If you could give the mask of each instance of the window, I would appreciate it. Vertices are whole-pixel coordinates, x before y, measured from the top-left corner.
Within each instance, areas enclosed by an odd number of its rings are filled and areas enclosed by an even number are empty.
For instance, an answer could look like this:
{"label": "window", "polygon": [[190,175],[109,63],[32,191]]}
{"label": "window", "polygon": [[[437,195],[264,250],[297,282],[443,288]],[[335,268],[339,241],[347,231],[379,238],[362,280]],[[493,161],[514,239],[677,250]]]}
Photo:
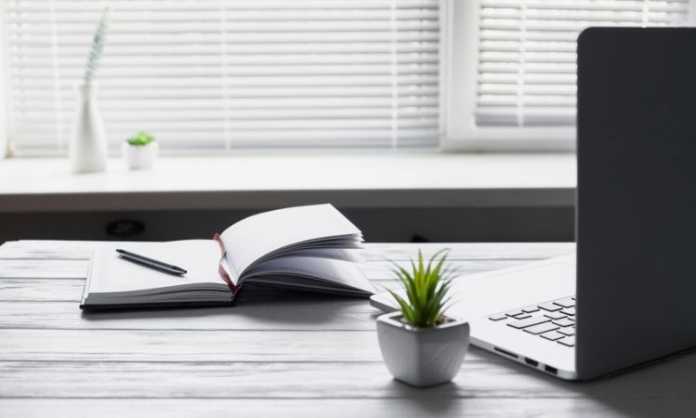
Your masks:
{"label": "window", "polygon": [[[437,143],[440,127],[440,0],[111,0],[111,18],[103,59],[97,75],[99,86],[98,101],[113,154],[122,140],[139,129],[153,132],[164,151],[219,151],[239,147],[330,147],[334,146],[389,147],[431,146]],[[75,86],[82,74],[88,50],[103,4],[92,0],[5,0],[5,14],[8,91],[8,136],[16,155],[58,155],[66,153],[76,105]]]}
{"label": "window", "polygon": [[[118,153],[118,143],[139,129],[153,132],[166,152],[214,152],[247,147],[361,147],[365,148],[432,147],[441,142],[445,148],[495,150],[570,150],[575,144],[575,44],[578,33],[589,25],[653,26],[687,24],[696,0],[112,0],[107,44],[99,72],[99,106],[107,129],[112,154]],[[0,5],[4,20],[6,86],[8,138],[17,155],[65,155],[71,132],[77,97],[75,86],[83,71],[89,44],[103,4],[92,0],[6,0]]]}
{"label": "window", "polygon": [[576,39],[581,30],[589,26],[650,26],[683,25],[689,20],[690,0],[479,0],[466,3],[452,2],[454,7],[460,7],[456,13],[470,26],[461,30],[459,41],[468,48],[460,59],[467,68],[462,70],[457,90],[462,97],[452,99],[462,118],[450,122],[449,136],[461,145],[469,142],[474,147],[490,148],[500,144],[504,147],[519,149],[561,149],[571,147],[575,134],[576,76]]}

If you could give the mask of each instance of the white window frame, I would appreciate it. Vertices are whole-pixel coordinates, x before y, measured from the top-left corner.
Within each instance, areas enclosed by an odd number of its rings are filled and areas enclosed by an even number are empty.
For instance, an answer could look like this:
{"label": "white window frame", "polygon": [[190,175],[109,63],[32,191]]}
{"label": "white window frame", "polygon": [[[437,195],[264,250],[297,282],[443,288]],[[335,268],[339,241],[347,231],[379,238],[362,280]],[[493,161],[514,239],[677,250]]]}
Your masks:
{"label": "white window frame", "polygon": [[[485,127],[477,126],[474,119],[476,105],[477,89],[478,43],[478,28],[480,5],[480,0],[442,0],[443,18],[443,61],[444,80],[442,89],[443,135],[440,141],[441,150],[450,151],[534,152],[575,152],[576,127]],[[689,24],[694,24],[696,13],[696,0],[690,0]]]}
{"label": "white window frame", "polygon": [[8,84],[6,38],[7,34],[6,15],[6,3],[0,0],[0,160],[10,156],[10,144],[8,138],[10,134],[9,120],[7,102],[7,90]]}

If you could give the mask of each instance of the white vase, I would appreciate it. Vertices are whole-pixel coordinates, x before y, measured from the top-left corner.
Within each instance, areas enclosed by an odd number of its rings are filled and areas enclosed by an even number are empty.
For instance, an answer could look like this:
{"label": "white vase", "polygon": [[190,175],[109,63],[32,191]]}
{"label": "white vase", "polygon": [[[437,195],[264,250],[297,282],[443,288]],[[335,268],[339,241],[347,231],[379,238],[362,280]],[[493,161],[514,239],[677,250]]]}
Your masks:
{"label": "white vase", "polygon": [[131,145],[126,142],[124,142],[122,146],[122,152],[126,161],[127,167],[131,170],[138,170],[151,169],[153,166],[158,153],[158,143],[154,142],[144,145]]}
{"label": "white vase", "polygon": [[95,82],[89,82],[78,85],[78,103],[70,145],[70,162],[71,168],[74,173],[100,172],[106,170],[107,156],[107,140],[103,124],[96,100],[97,86]]}
{"label": "white vase", "polygon": [[433,328],[415,328],[401,321],[402,313],[398,311],[382,315],[377,320],[377,327],[379,344],[385,364],[390,372],[396,379],[411,385],[421,387],[434,385],[449,382],[455,377],[460,368],[469,345],[469,323],[462,321],[449,320],[443,324]]}

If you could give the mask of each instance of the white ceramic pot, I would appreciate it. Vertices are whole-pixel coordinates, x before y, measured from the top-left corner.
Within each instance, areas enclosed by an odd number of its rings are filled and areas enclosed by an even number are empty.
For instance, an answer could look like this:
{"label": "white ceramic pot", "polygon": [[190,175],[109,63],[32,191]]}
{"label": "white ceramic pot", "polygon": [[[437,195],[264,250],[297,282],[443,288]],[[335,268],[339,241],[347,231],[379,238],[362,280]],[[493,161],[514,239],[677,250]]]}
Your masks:
{"label": "white ceramic pot", "polygon": [[460,368],[469,345],[470,328],[467,322],[451,320],[435,328],[416,328],[404,323],[400,320],[402,316],[399,311],[382,315],[377,320],[377,328],[379,343],[383,358],[389,371],[396,379],[417,387],[437,385],[451,381],[458,372]]}
{"label": "white ceramic pot", "polygon": [[151,169],[153,166],[158,153],[158,143],[154,142],[144,145],[131,145],[126,142],[124,142],[122,146],[122,152],[129,170],[138,170]]}
{"label": "white ceramic pot", "polygon": [[89,82],[78,85],[78,99],[76,115],[69,150],[71,170],[75,173],[100,172],[106,170],[107,152],[107,141],[102,120],[98,108],[96,98],[97,86],[95,82]]}

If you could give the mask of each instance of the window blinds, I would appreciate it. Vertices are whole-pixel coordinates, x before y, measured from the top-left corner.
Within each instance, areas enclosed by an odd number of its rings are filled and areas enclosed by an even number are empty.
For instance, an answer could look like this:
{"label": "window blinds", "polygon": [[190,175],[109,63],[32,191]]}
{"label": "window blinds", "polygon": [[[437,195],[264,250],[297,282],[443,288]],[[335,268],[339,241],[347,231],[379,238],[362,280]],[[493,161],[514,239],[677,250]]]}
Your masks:
{"label": "window blinds", "polygon": [[478,77],[475,119],[478,126],[567,126],[575,124],[576,81],[576,39],[582,29],[589,26],[634,26],[677,25],[685,22],[688,16],[689,0],[642,1],[629,0],[481,0],[479,11],[479,46]]}
{"label": "window blinds", "polygon": [[[113,153],[121,141],[138,130],[153,132],[165,150],[222,150],[238,147],[356,146],[365,147],[414,146],[436,143],[439,127],[439,0],[117,0],[109,2],[111,18],[103,58],[96,77],[99,83],[98,101]],[[18,155],[65,153],[71,133],[77,98],[75,86],[82,75],[91,39],[104,3],[91,0],[5,0],[9,73],[10,139]]]}

